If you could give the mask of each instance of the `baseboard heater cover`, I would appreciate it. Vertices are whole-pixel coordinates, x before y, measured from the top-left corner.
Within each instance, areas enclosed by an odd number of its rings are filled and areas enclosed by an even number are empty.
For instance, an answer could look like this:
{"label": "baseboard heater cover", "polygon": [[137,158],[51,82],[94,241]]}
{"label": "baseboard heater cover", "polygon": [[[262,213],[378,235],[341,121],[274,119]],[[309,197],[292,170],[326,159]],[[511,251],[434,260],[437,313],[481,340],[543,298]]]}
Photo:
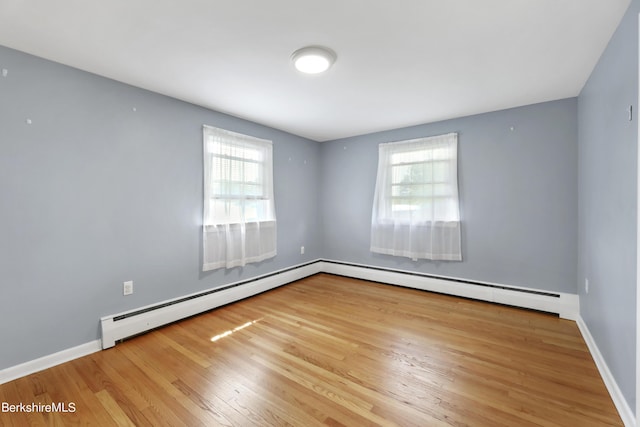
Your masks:
{"label": "baseboard heater cover", "polygon": [[134,310],[101,318],[102,342],[103,349],[113,347],[117,341],[136,335],[161,326],[246,298],[318,273],[326,273],[468,298],[558,314],[561,318],[577,320],[579,313],[579,297],[575,294],[560,293],[445,277],[435,276],[423,273],[391,269],[327,260],[317,260],[309,263],[293,267],[266,275]]}
{"label": "baseboard heater cover", "polygon": [[319,272],[320,264],[316,261],[290,268],[255,278],[231,284],[217,288],[138,309],[101,318],[102,348],[106,349],[114,346],[117,341],[145,332],[150,330],[233,302],[238,301],[315,274]]}
{"label": "baseboard heater cover", "polygon": [[577,320],[579,316],[579,296],[574,294],[555,292],[476,281],[431,275],[423,273],[391,269],[327,260],[323,260],[321,270],[322,272],[422,290],[496,303],[557,314],[564,319]]}

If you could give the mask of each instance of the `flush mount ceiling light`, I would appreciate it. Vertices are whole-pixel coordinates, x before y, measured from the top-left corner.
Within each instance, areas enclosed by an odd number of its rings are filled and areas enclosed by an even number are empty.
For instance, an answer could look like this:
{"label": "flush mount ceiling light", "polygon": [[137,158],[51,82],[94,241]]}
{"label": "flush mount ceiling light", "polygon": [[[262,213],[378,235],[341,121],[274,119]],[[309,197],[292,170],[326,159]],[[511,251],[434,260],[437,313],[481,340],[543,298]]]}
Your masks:
{"label": "flush mount ceiling light", "polygon": [[291,59],[296,69],[302,73],[311,74],[316,74],[321,73],[329,69],[336,60],[336,56],[334,52],[327,48],[319,46],[307,46],[296,51],[292,54]]}

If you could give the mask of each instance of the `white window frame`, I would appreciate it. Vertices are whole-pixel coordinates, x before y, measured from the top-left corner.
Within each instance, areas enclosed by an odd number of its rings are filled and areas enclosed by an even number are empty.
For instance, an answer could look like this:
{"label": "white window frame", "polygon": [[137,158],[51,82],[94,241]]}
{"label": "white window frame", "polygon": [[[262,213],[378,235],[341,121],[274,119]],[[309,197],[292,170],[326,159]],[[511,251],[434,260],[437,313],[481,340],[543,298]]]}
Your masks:
{"label": "white window frame", "polygon": [[457,176],[457,132],[448,134],[389,143],[379,144],[379,160],[372,216],[371,241],[371,252],[408,257],[412,259],[449,260],[462,260],[461,248],[459,202]]}
{"label": "white window frame", "polygon": [[271,141],[210,126],[203,125],[204,182],[203,221],[203,271],[225,267],[230,268],[264,260],[273,257],[277,254],[277,236],[274,195],[273,190],[273,145]]}

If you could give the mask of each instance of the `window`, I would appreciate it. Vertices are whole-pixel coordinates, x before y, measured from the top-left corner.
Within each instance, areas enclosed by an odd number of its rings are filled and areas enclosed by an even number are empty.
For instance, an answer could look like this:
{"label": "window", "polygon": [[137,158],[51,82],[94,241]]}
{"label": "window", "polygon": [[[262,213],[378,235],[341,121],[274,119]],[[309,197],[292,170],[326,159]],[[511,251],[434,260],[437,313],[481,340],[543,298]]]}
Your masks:
{"label": "window", "polygon": [[457,178],[457,133],[392,143],[380,144],[378,171],[372,216],[371,247],[372,252],[408,257],[413,259],[452,260],[461,260],[460,223]]}
{"label": "window", "polygon": [[213,127],[203,126],[204,152],[204,193],[203,238],[204,250],[203,271],[224,267],[228,268],[245,265],[252,262],[258,262],[276,255],[276,224],[273,191],[272,154],[272,142]]}

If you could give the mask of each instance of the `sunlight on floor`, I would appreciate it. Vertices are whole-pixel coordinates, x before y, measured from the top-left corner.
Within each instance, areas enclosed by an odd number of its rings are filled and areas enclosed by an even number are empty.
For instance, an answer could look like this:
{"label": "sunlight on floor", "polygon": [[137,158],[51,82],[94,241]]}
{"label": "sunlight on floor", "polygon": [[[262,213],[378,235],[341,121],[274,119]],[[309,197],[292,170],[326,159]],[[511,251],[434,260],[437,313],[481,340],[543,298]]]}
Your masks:
{"label": "sunlight on floor", "polygon": [[231,335],[235,332],[239,331],[254,324],[258,322],[263,319],[256,319],[258,320],[251,321],[237,327],[232,330],[228,330],[211,338],[211,342],[215,342],[223,338]]}

